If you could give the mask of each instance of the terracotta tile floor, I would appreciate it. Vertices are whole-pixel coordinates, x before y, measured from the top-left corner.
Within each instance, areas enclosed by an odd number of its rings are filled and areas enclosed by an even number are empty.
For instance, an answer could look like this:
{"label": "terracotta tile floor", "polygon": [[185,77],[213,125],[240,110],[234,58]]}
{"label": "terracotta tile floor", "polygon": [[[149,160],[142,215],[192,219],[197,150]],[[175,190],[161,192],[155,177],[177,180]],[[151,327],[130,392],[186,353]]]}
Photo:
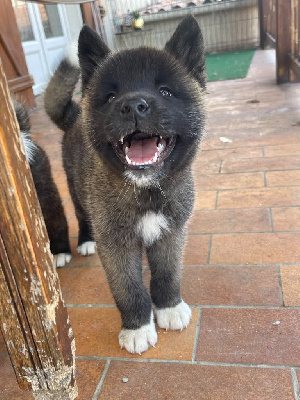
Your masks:
{"label": "terracotta tile floor", "polygon": [[[118,346],[120,318],[109,290],[104,272],[97,256],[85,258],[76,255],[77,224],[61,164],[60,141],[62,136],[38,107],[31,117],[35,138],[46,150],[51,158],[53,173],[62,197],[68,218],[74,258],[68,266],[59,270],[63,294],[68,307],[76,339],[77,355],[77,379],[79,387],[79,399],[123,399],[288,400],[298,399],[300,372],[300,91],[300,84],[275,86],[275,63],[273,51],[257,51],[246,79],[208,83],[208,123],[202,146],[195,165],[196,201],[194,216],[190,222],[185,253],[182,290],[184,299],[193,307],[192,323],[182,332],[170,332],[158,331],[159,341],[156,347],[141,356],[129,354]],[[32,399],[32,394],[21,392],[17,387],[4,344],[0,342],[0,399]],[[149,271],[145,269],[145,283],[149,283]],[[221,136],[231,140],[226,143],[220,141]],[[124,377],[129,378],[127,383],[121,382]]]}

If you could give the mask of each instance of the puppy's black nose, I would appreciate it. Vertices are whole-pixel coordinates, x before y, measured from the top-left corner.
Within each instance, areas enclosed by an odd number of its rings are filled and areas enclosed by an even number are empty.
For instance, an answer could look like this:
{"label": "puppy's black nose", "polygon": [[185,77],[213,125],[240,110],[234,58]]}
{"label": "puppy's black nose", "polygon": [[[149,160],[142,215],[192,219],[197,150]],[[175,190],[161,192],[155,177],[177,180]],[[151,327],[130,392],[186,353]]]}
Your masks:
{"label": "puppy's black nose", "polygon": [[139,98],[140,99],[128,100],[124,101],[121,106],[121,114],[128,114],[132,113],[138,116],[144,117],[145,116],[151,112],[150,107],[146,100]]}

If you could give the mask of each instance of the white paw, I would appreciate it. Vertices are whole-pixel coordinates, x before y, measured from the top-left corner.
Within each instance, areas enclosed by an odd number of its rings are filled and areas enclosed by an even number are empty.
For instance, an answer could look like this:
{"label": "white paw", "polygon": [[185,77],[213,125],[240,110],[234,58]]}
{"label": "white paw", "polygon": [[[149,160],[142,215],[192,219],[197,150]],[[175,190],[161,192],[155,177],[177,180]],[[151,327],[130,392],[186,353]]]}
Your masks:
{"label": "white paw", "polygon": [[132,353],[136,353],[140,354],[145,351],[151,346],[155,346],[157,342],[157,334],[154,323],[153,318],[153,314],[151,314],[151,321],[149,324],[145,325],[138,329],[134,330],[126,329],[122,329],[119,335],[119,343],[121,348],[125,348],[128,352]]}
{"label": "white paw", "polygon": [[77,252],[82,255],[85,256],[87,256],[92,255],[96,253],[96,243],[92,241],[88,241],[81,244],[81,245],[77,247]]}
{"label": "white paw", "polygon": [[66,263],[69,263],[72,257],[71,254],[67,253],[61,253],[54,255],[53,260],[54,266],[57,267],[61,267],[65,266]]}
{"label": "white paw", "polygon": [[161,328],[173,330],[182,330],[187,327],[190,321],[191,317],[191,310],[189,306],[182,300],[177,306],[168,308],[160,309],[154,309],[156,317],[157,325]]}

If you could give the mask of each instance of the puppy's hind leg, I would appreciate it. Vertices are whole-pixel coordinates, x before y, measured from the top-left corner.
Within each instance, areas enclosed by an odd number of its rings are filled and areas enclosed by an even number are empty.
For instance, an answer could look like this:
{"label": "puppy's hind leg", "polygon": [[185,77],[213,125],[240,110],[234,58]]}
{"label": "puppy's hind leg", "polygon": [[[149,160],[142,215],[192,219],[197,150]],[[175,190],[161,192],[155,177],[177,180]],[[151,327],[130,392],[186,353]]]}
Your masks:
{"label": "puppy's hind leg", "polygon": [[52,177],[50,164],[47,155],[43,149],[36,145],[34,158],[30,165],[35,186],[50,241],[50,248],[51,252],[54,256],[54,265],[57,267],[62,267],[71,260],[71,252],[68,234],[68,227],[61,199],[57,188]]}
{"label": "puppy's hind leg", "polygon": [[79,213],[76,208],[76,213],[79,225],[79,229],[78,244],[77,250],[81,255],[86,256],[92,255],[96,253],[96,244],[93,238],[92,232],[91,230],[91,226],[84,212]]}
{"label": "puppy's hind leg", "polygon": [[78,240],[77,252],[83,256],[87,256],[92,255],[96,253],[96,244],[93,238],[92,230],[91,225],[77,197],[72,180],[67,174],[68,180],[69,189],[75,209],[75,213],[77,218],[79,227]]}
{"label": "puppy's hind leg", "polygon": [[188,305],[182,300],[180,292],[182,255],[184,244],[184,228],[165,232],[163,237],[146,249],[151,271],[151,279],[150,286],[151,296],[154,306],[154,312],[156,317],[157,323],[160,328],[175,330],[181,330],[187,327],[191,318],[191,311]]}

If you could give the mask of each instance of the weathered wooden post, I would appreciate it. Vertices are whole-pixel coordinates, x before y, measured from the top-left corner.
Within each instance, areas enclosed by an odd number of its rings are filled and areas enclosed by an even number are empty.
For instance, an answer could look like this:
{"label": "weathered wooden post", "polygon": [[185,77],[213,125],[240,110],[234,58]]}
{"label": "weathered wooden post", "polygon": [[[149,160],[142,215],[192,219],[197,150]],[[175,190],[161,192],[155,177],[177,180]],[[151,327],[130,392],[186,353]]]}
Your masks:
{"label": "weathered wooden post", "polygon": [[265,7],[264,0],[259,0],[258,6],[259,8],[259,18],[260,36],[260,47],[261,49],[265,49],[266,33],[265,13]]}
{"label": "weathered wooden post", "polygon": [[75,341],[65,305],[62,298],[58,276],[52,261],[47,234],[31,175],[20,138],[4,72],[0,61],[0,316],[1,328],[20,388],[33,391],[35,398],[44,400],[53,399],[57,400],[76,399],[77,389],[74,376],[75,370]]}
{"label": "weathered wooden post", "polygon": [[276,6],[277,20],[276,50],[277,69],[277,83],[284,83],[289,82],[289,55],[291,51],[291,0],[277,0]]}
{"label": "weathered wooden post", "polygon": [[300,34],[299,36],[300,13],[300,0],[291,0],[291,52],[289,56],[289,65],[290,69],[289,80],[291,82],[300,82],[300,45],[299,40]]}

